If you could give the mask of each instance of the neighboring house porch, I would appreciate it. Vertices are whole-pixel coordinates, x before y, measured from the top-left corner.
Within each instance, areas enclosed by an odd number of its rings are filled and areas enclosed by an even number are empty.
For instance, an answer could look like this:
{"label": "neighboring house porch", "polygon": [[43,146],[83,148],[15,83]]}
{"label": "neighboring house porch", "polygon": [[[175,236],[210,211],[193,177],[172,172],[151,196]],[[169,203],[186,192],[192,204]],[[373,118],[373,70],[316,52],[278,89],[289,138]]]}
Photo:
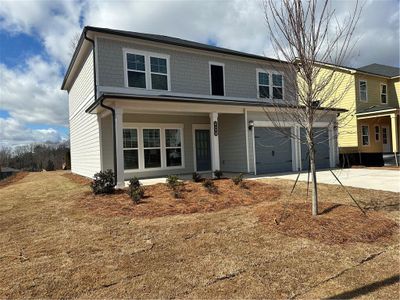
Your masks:
{"label": "neighboring house porch", "polygon": [[380,110],[366,110],[356,114],[359,131],[358,137],[359,143],[359,151],[365,153],[395,153],[399,152],[399,108],[387,108]]}

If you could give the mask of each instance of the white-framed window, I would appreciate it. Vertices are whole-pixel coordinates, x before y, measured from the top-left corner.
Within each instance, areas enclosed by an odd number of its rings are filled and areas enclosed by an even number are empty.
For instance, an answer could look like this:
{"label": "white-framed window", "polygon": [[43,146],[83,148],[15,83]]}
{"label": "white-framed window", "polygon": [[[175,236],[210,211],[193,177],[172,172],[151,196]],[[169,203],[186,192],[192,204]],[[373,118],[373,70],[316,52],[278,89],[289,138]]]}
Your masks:
{"label": "white-framed window", "polygon": [[273,95],[273,99],[283,100],[283,78],[282,74],[272,74],[272,79]]}
{"label": "white-framed window", "polygon": [[182,133],[182,129],[178,128],[166,128],[165,131],[165,147],[166,163],[166,167],[171,167],[182,166],[182,139],[181,141]]}
{"label": "white-framed window", "polygon": [[177,169],[184,168],[184,159],[183,124],[173,124],[161,123],[157,124],[149,123],[124,123],[123,134],[124,166],[125,172],[142,172],[167,169]]}
{"label": "white-framed window", "polygon": [[380,141],[380,127],[379,125],[375,125],[374,127],[375,133],[375,140],[376,142]]}
{"label": "white-framed window", "polygon": [[383,104],[387,104],[387,85],[385,84],[381,84],[380,87],[380,91],[381,103]]}
{"label": "white-framed window", "polygon": [[269,73],[267,72],[259,71],[257,72],[258,88],[258,97],[261,98],[270,98],[270,88]]}
{"label": "white-framed window", "polygon": [[138,139],[138,129],[136,128],[123,128],[123,145],[124,165],[124,169],[129,170],[139,169],[139,153],[138,148],[139,150]]}
{"label": "white-framed window", "polygon": [[124,57],[125,81],[125,86],[127,87],[157,90],[170,90],[170,78],[169,55],[161,54],[130,49],[124,49],[123,52]]}
{"label": "white-framed window", "polygon": [[359,97],[360,101],[368,102],[367,85],[367,81],[365,80],[360,80],[359,83]]}
{"label": "white-framed window", "polygon": [[225,96],[225,64],[223,63],[216,62],[210,61],[209,64],[210,89],[210,94],[216,96]]}
{"label": "white-framed window", "polygon": [[143,149],[144,167],[145,169],[154,168],[161,168],[161,128],[142,128],[143,144]]}
{"label": "white-framed window", "polygon": [[369,137],[369,126],[367,125],[362,125],[361,128],[361,133],[362,145],[364,146],[368,146],[370,144]]}
{"label": "white-framed window", "polygon": [[284,95],[284,79],[283,74],[266,70],[261,69],[257,69],[257,90],[258,98],[272,99],[277,100],[282,100]]}

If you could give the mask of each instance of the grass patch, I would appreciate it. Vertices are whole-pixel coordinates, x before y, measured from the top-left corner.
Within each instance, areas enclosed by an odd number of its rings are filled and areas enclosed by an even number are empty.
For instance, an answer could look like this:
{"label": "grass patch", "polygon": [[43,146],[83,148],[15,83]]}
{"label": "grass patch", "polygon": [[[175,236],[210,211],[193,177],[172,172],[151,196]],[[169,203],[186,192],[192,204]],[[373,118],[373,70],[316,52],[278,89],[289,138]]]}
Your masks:
{"label": "grass patch", "polygon": [[29,173],[30,172],[27,172],[21,171],[2,180],[0,180],[0,189],[6,187],[15,183],[26,177]]}

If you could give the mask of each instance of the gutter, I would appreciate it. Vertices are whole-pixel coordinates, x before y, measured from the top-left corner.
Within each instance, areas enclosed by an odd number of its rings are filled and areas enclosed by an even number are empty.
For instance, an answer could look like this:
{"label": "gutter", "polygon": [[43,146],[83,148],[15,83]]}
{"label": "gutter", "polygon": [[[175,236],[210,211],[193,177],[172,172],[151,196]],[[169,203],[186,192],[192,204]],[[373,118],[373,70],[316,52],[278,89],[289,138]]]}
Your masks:
{"label": "gutter", "polygon": [[[97,105],[96,106],[100,104],[100,106],[110,111],[111,111],[112,116],[113,132],[113,148],[114,156],[113,154],[114,174],[114,180],[115,186],[117,183],[117,170],[116,149],[116,135],[115,114],[115,110],[111,107],[104,104],[103,101],[106,99],[102,96],[99,100],[97,97],[97,89],[96,68],[96,64],[95,57],[96,59],[95,50],[95,43],[93,39],[88,38],[86,34],[87,32],[88,31],[84,30],[84,39],[88,41],[92,44],[93,48],[93,59],[94,81],[94,95],[95,101],[93,102]],[[91,113],[91,111],[86,110],[85,112],[87,113]],[[94,106],[92,104],[90,107]]]}
{"label": "gutter", "polygon": [[[125,100],[137,100],[156,101],[194,103],[206,104],[223,105],[229,105],[251,107],[269,107],[273,108],[277,106],[276,105],[260,102],[251,102],[231,100],[200,99],[198,98],[179,97],[157,96],[153,95],[149,96],[141,95],[135,95],[113,94],[102,94],[98,99],[87,108],[85,112],[90,113],[105,99],[110,98]],[[330,111],[340,112],[346,112],[346,109],[336,108],[338,109],[331,108]],[[294,105],[292,106],[284,106],[288,108],[300,109],[305,108]],[[326,110],[322,107],[317,110]]]}

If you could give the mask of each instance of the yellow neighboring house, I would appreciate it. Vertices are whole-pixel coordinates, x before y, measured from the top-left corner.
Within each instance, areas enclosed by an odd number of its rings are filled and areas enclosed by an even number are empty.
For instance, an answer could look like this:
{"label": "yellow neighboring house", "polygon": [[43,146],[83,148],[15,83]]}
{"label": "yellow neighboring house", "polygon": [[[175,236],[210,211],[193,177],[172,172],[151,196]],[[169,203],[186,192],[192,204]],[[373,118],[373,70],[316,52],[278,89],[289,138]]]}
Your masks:
{"label": "yellow neighboring house", "polygon": [[328,64],[322,63],[318,63],[318,67],[330,69],[334,68],[337,72],[334,76],[340,76],[341,85],[346,85],[338,89],[339,93],[342,88],[346,90],[344,96],[339,102],[338,107],[349,110],[349,115],[339,124],[338,133],[338,144],[340,153],[352,158],[352,161],[357,161],[362,164],[368,164],[370,160],[382,160],[382,154],[387,153],[399,153],[399,115],[400,93],[400,68],[377,64],[372,64],[356,69]]}

